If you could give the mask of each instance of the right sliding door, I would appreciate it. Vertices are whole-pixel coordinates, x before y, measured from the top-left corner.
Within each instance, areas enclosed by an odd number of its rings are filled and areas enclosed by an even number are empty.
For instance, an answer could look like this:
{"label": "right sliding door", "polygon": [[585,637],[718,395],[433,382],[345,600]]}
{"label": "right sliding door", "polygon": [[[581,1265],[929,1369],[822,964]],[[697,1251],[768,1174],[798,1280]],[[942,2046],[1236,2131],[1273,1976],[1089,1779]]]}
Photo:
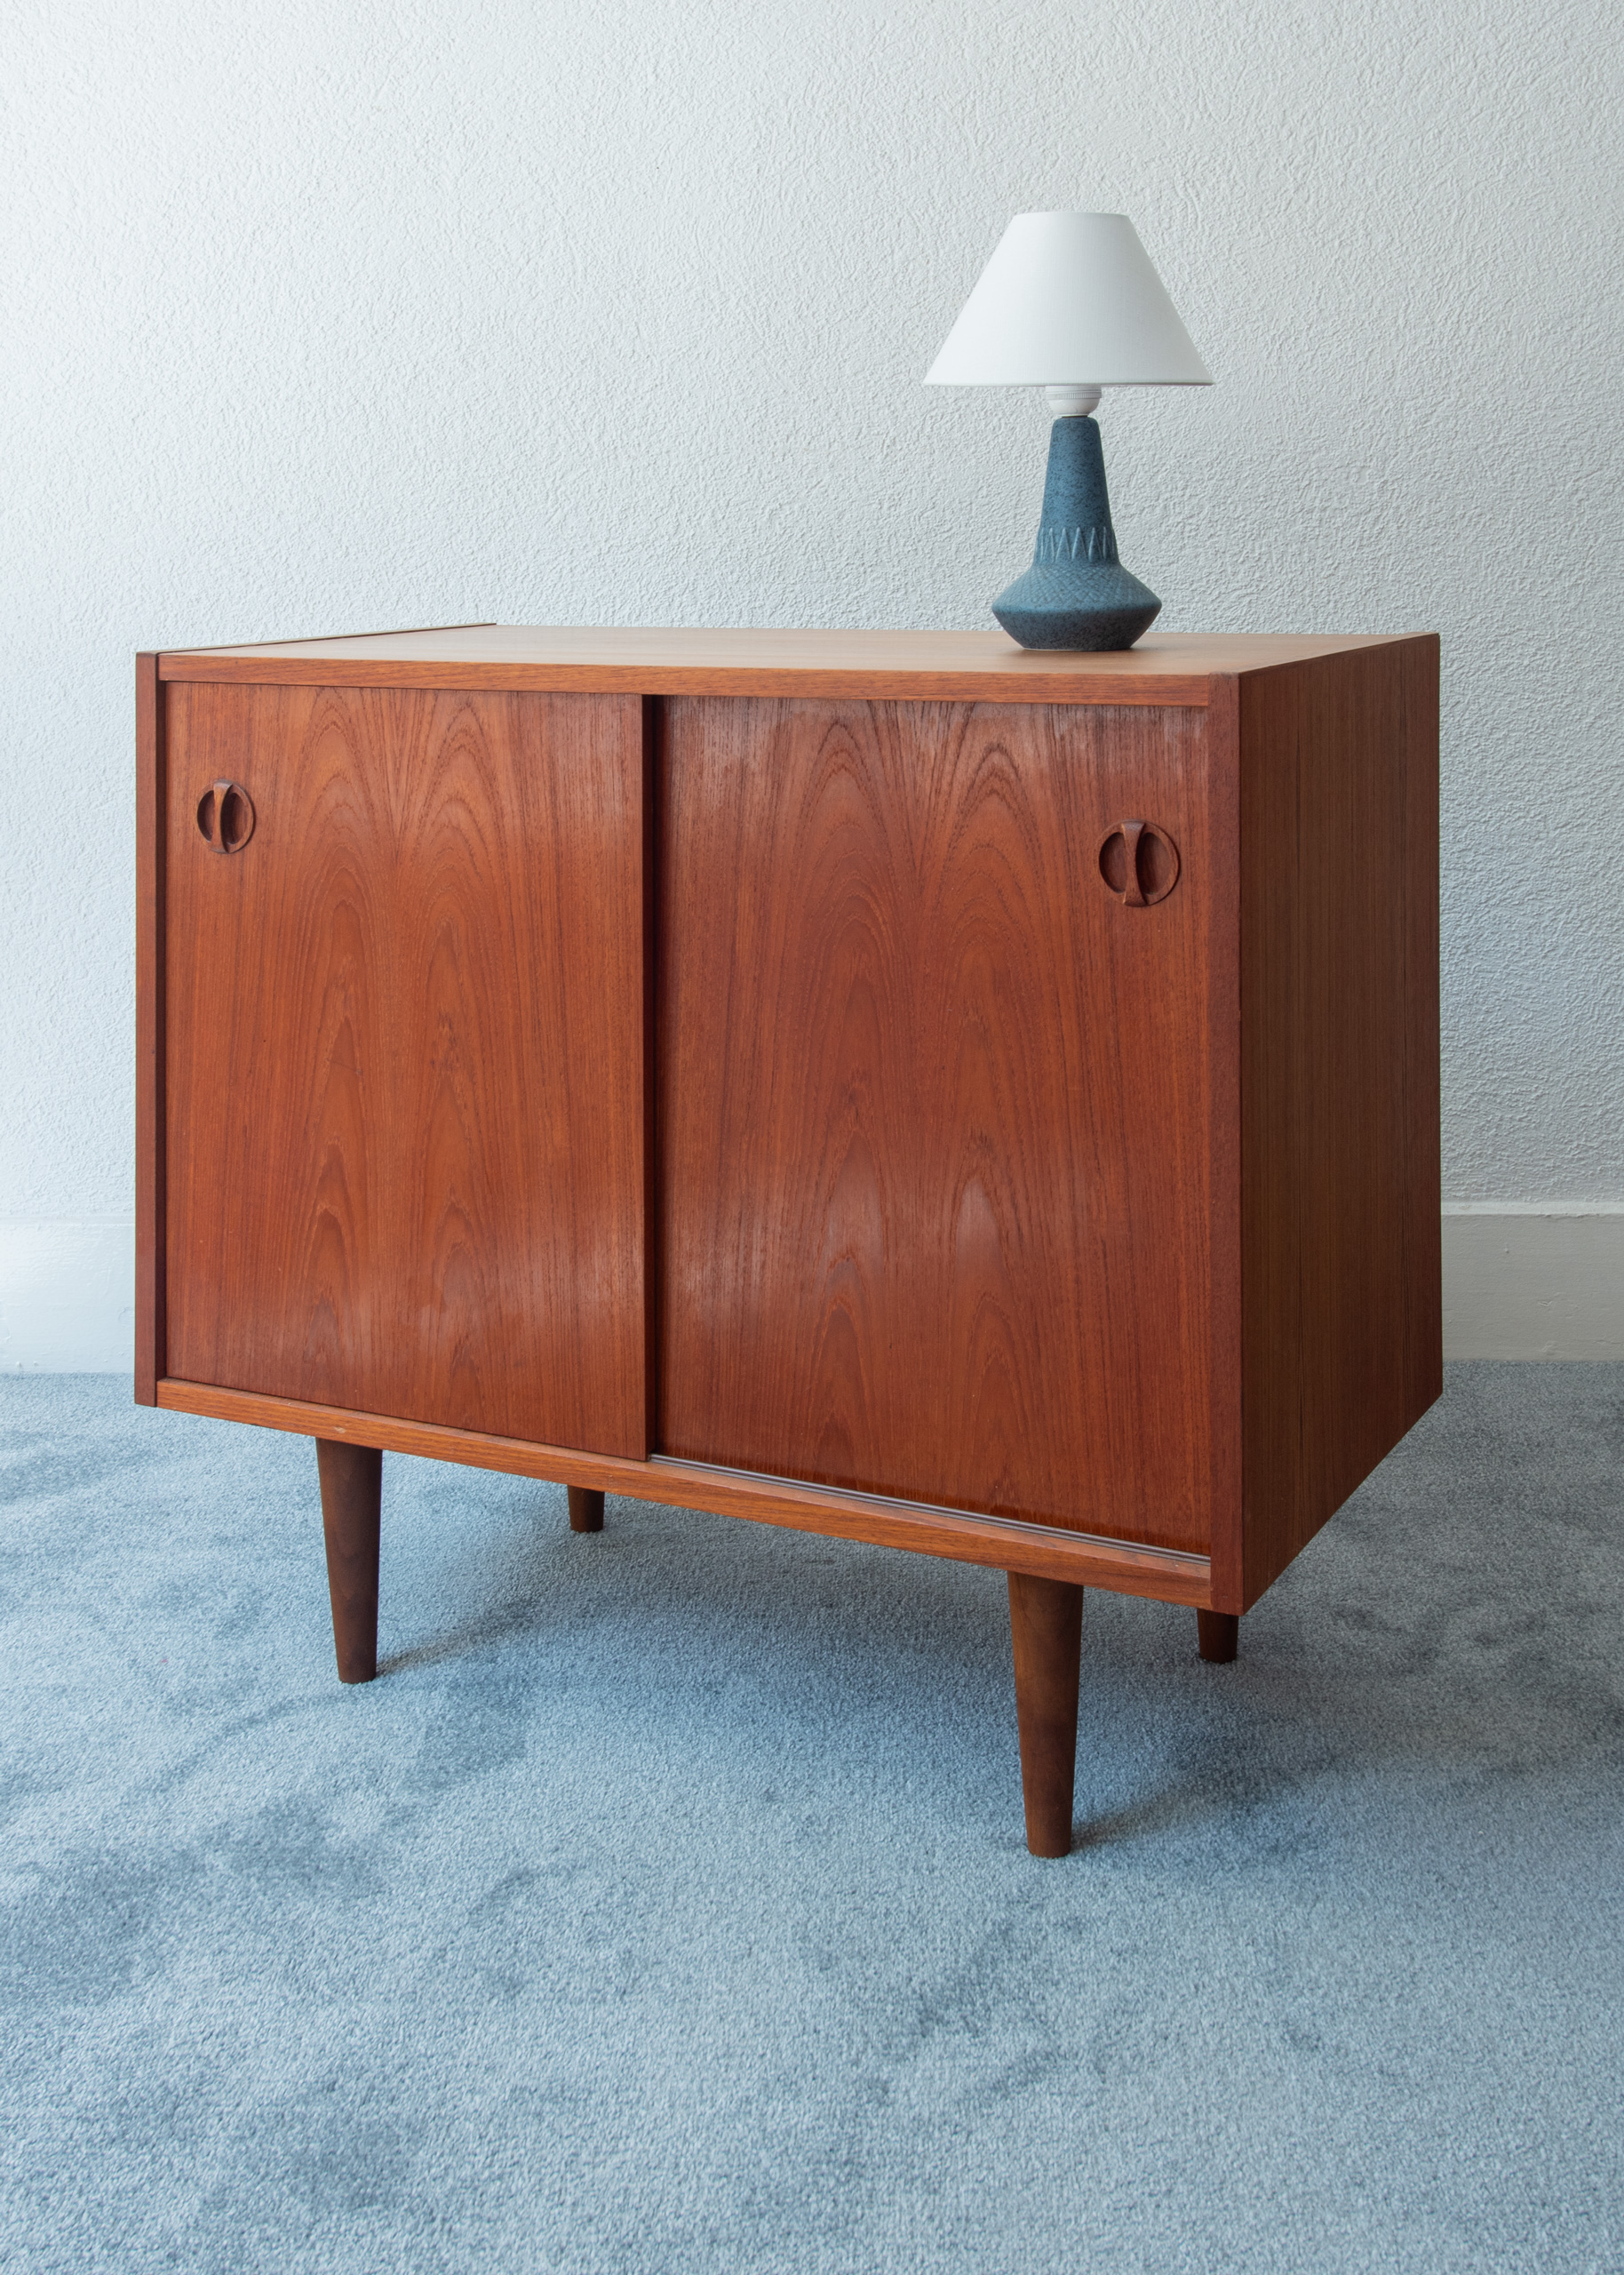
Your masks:
{"label": "right sliding door", "polygon": [[1214,1386],[1238,1354],[1214,1350],[1214,1218],[1222,1252],[1233,1169],[1228,1075],[1236,1041],[1212,1007],[1234,999],[1211,887],[1215,861],[1234,860],[1210,818],[1205,712],[1147,706],[975,706],[689,698],[668,702],[660,747],[657,1018],[660,1273],[657,1444],[685,1457],[1206,1553],[1215,1478],[1237,1420]]}

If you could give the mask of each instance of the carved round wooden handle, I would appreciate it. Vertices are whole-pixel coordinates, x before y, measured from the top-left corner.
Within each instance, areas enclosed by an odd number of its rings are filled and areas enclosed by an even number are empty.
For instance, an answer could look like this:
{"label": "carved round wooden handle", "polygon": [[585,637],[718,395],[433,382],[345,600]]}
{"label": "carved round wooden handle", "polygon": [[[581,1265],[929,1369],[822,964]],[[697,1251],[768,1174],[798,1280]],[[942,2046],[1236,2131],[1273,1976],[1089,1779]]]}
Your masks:
{"label": "carved round wooden handle", "polygon": [[1101,842],[1098,858],[1100,874],[1107,888],[1128,906],[1149,906],[1165,899],[1176,883],[1181,866],[1177,847],[1165,830],[1149,822],[1134,818],[1117,823]]}
{"label": "carved round wooden handle", "polygon": [[240,851],[253,835],[256,816],[251,798],[241,784],[227,779],[219,779],[203,794],[195,810],[198,830],[211,850],[224,855]]}

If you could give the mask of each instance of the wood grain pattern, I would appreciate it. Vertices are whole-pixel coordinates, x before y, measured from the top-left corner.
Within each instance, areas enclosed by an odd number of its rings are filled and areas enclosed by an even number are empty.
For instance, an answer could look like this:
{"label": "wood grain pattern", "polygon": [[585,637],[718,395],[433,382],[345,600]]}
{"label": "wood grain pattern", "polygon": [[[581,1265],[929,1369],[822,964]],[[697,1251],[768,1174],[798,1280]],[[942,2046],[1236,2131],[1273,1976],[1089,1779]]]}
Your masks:
{"label": "wood grain pattern", "polygon": [[[171,1370],[204,1382],[633,1455],[646,1451],[643,753],[641,707],[635,700],[170,685],[167,1048],[169,1361]],[[228,774],[246,784],[259,813],[253,839],[229,860],[212,856],[195,825],[199,789]]]}
{"label": "wood grain pattern", "polygon": [[1080,1535],[1048,1526],[983,1517],[655,1457],[644,1462],[167,1378],[157,1385],[160,1408],[611,1492],[657,1505],[698,1510],[1003,1569],[1015,1570],[1198,1608],[1210,1599],[1210,1569],[1206,1558]]}
{"label": "wood grain pattern", "polygon": [[165,1044],[163,962],[165,790],[163,719],[165,698],[158,678],[158,657],[147,651],[136,659],[137,764],[136,1106],[134,1396],[136,1402],[155,1405],[158,1379],[167,1372],[164,1261],[166,1233],[163,1069]]}
{"label": "wood grain pattern", "polygon": [[1216,1608],[1244,1611],[1441,1393],[1437,874],[1437,641],[1427,637],[1246,679],[1240,686],[1245,1551],[1240,1598],[1221,1592]]}
{"label": "wood grain pattern", "polygon": [[[1208,883],[1212,870],[1203,714],[1184,710],[772,704],[743,700],[669,704],[660,783],[659,1010],[664,1266],[659,1445],[668,1454],[1206,1553],[1214,1469],[1209,1183]],[[1157,908],[1126,909],[1100,885],[1101,837],[1125,812],[1155,814],[1182,849],[1180,885]]]}
{"label": "wood grain pattern", "polygon": [[160,660],[164,679],[206,682],[618,692],[650,696],[720,694],[872,699],[1205,705],[1213,674],[1238,674],[1371,643],[1357,635],[1346,639],[1151,634],[1131,651],[1095,654],[1023,651],[997,629],[966,633],[492,627],[240,648],[167,651]]}

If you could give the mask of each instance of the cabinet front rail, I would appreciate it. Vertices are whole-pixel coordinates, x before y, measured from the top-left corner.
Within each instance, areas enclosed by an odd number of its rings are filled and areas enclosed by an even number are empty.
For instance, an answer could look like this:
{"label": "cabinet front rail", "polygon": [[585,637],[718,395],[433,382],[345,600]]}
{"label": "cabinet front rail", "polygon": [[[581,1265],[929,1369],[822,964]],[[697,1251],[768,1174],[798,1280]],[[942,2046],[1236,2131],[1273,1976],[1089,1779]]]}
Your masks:
{"label": "cabinet front rail", "polygon": [[648,1461],[584,1452],[442,1425],[412,1422],[166,1377],[157,1384],[157,1405],[169,1410],[284,1430],[317,1439],[449,1461],[564,1485],[856,1540],[1204,1609],[1211,1608],[1211,1567],[1206,1557],[1068,1531],[1063,1528],[964,1513],[657,1456]]}

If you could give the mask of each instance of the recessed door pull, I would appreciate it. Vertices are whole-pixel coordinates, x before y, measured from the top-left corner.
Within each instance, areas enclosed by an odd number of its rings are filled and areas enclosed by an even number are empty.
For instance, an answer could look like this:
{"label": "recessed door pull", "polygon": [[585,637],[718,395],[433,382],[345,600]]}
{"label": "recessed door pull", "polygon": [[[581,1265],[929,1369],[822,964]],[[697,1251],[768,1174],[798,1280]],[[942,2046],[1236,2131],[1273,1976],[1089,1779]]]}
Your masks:
{"label": "recessed door pull", "polygon": [[1102,882],[1128,907],[1144,907],[1161,902],[1173,890],[1180,872],[1180,854],[1172,838],[1158,826],[1137,818],[1117,823],[1100,843],[1098,860]]}
{"label": "recessed door pull", "polygon": [[204,793],[196,808],[197,829],[212,851],[227,855],[240,851],[252,836],[256,821],[255,810],[247,792],[238,782],[219,778]]}

